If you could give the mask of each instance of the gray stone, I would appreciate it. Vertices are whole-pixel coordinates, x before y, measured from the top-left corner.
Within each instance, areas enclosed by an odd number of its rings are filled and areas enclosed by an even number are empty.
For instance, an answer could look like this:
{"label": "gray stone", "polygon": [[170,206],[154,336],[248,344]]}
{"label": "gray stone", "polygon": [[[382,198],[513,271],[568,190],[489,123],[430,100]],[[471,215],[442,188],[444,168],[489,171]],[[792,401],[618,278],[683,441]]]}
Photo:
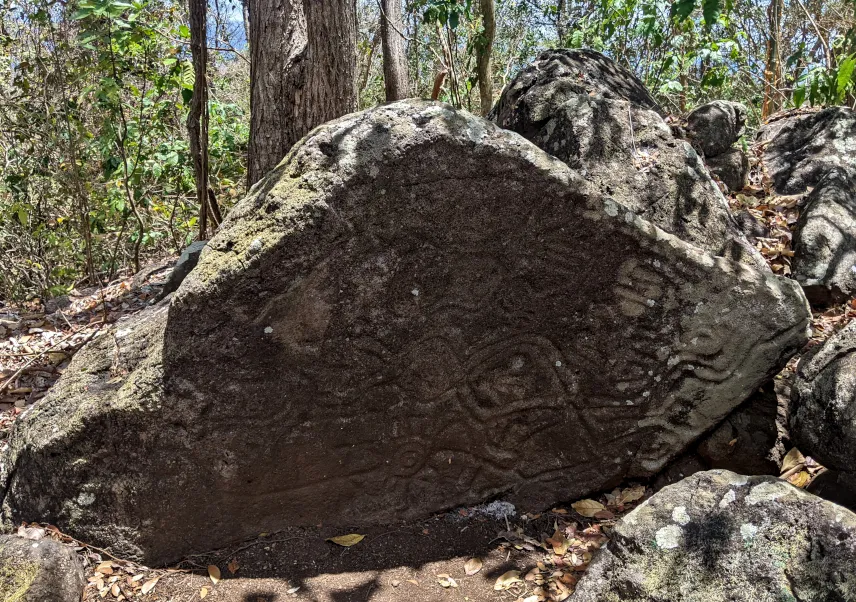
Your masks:
{"label": "gray stone", "polygon": [[804,208],[796,225],[793,241],[794,253],[792,268],[793,277],[802,285],[807,297],[812,304],[822,305],[835,302],[842,302],[856,294],[856,167],[850,169],[835,167],[823,177],[808,197]]}
{"label": "gray stone", "polygon": [[740,149],[736,148],[732,148],[714,157],[705,157],[705,163],[709,171],[721,181],[729,191],[735,192],[741,190],[746,186],[749,172],[749,163],[747,155]]}
{"label": "gray stone", "polygon": [[696,474],[655,494],[616,523],[610,542],[598,552],[569,601],[574,602],[648,602],[675,601],[734,602],[845,601],[856,600],[856,514],[771,476],[743,476],[727,471],[715,470]]}
{"label": "gray stone", "polygon": [[[627,94],[589,95],[576,84],[575,71],[565,70],[562,53],[545,52],[506,87],[490,118],[501,127],[515,131],[578,171],[598,194],[617,201],[660,228],[713,254],[738,260],[766,269],[763,257],[743,236],[730,213],[727,202],[694,149],[686,142],[675,137],[671,129],[658,114],[624,98]],[[578,61],[594,60],[595,53],[587,52]],[[634,77],[616,65],[611,69],[622,71],[628,79]]]}
{"label": "gray stone", "polygon": [[791,413],[791,434],[800,451],[817,459],[826,467],[846,473],[856,474],[856,321],[852,323],[826,341],[822,346],[816,347],[803,356],[799,363],[793,389]]}
{"label": "gray stone", "polygon": [[627,101],[636,107],[652,110],[661,115],[666,114],[638,77],[603,54],[589,49],[552,49],[541,52],[535,60],[518,73],[506,87],[488,117],[492,121],[503,123],[515,118],[522,108],[517,103],[531,95],[531,91],[546,87],[551,95],[566,97],[574,95],[599,96],[606,99]]}
{"label": "gray stone", "polygon": [[702,439],[697,448],[699,454],[710,468],[730,470],[742,474],[760,475],[764,474],[777,475],[783,459],[789,448],[788,424],[790,387],[783,379],[776,379],[773,383],[767,384],[737,408],[711,433]]}
{"label": "gray stone", "polygon": [[48,539],[33,540],[15,536],[2,535],[0,539],[0,599],[11,602],[80,602],[85,585],[83,568],[75,553],[70,547]]}
{"label": "gray stone", "polygon": [[79,352],[49,395],[17,420],[1,474],[5,520],[41,519],[123,555],[157,563],[291,525],[353,525],[407,519],[500,496],[526,512],[613,486],[630,477],[648,477],[721,420],[807,341],[809,309],[798,284],[736,262],[712,257],[649,224],[618,203],[590,191],[573,171],[516,134],[444,104],[404,100],[342,118],[314,130],[232,210],[171,302],[107,332]]}
{"label": "gray stone", "polygon": [[158,300],[162,299],[169,294],[175,292],[191,271],[195,268],[198,263],[201,252],[206,246],[208,241],[195,241],[184,250],[180,256],[162,289]]}
{"label": "gray stone", "polygon": [[721,100],[717,100],[697,107],[687,117],[686,133],[696,146],[702,150],[706,160],[726,153],[744,132],[747,109],[742,103]]}
{"label": "gray stone", "polygon": [[856,510],[856,474],[852,473],[846,473],[833,470],[824,470],[817,475],[805,489],[809,492],[852,510]]}
{"label": "gray stone", "polygon": [[68,295],[61,295],[61,296],[50,299],[45,303],[45,309],[46,313],[51,314],[63,309],[65,309],[71,305],[71,301]]}
{"label": "gray stone", "polygon": [[847,107],[830,107],[814,113],[792,115],[772,122],[759,129],[757,140],[765,146],[762,159],[765,172],[770,178],[778,194],[800,194],[818,183],[822,177],[834,167],[843,166],[856,167],[856,113]]}

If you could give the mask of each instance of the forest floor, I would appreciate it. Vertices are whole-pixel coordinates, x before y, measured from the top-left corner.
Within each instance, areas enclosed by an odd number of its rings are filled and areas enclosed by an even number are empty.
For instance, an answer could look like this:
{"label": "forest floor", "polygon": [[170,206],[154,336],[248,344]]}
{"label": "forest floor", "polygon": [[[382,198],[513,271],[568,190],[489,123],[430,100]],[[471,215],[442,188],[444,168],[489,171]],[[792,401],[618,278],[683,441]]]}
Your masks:
{"label": "forest floor", "polygon": [[[653,492],[641,484],[628,484],[621,489],[535,515],[504,514],[478,507],[441,514],[422,522],[368,528],[355,532],[366,537],[348,547],[328,540],[349,532],[307,527],[266,535],[210,553],[191,557],[169,569],[153,569],[123,560],[69,537],[50,526],[31,525],[22,527],[19,533],[33,538],[52,537],[75,547],[84,561],[88,583],[83,600],[140,600],[156,602],[187,602],[204,598],[217,602],[283,602],[290,600],[325,602],[409,600],[415,602],[442,600],[525,602],[558,601],[569,597],[595,550],[607,541],[614,522]],[[41,399],[68,365],[73,354],[103,328],[143,309],[156,298],[168,272],[161,268],[143,282],[128,274],[101,288],[73,291],[63,305],[36,299],[20,305],[0,305],[0,445],[4,445],[14,421],[29,406]],[[728,197],[735,214],[743,212],[753,217],[758,247],[776,274],[789,275],[792,236],[804,196],[773,196],[756,170],[744,190]],[[820,344],[856,317],[856,299],[815,313],[810,346]],[[798,358],[793,359],[780,377],[789,378]],[[797,484],[804,487],[815,469]]]}

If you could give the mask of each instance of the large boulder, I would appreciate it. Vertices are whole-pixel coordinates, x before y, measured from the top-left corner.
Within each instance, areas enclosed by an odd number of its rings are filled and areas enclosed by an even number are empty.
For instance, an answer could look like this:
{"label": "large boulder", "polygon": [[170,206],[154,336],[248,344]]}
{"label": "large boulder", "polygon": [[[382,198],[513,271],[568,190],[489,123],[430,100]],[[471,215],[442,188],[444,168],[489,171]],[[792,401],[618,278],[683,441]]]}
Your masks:
{"label": "large boulder", "polygon": [[743,133],[748,109],[741,103],[722,100],[717,100],[697,107],[687,117],[686,131],[688,136],[702,151],[706,159],[716,157],[727,152]]}
{"label": "large boulder", "polygon": [[698,473],[655,494],[617,523],[610,542],[599,551],[569,601],[574,602],[649,602],[672,601],[735,602],[782,601],[843,601],[856,599],[856,514],[771,476],[748,477],[716,470]]}
{"label": "large boulder", "polygon": [[794,384],[791,402],[791,435],[801,451],[817,459],[826,467],[856,476],[856,321],[851,323],[821,346],[814,348],[800,360]]}
{"label": "large boulder", "polygon": [[80,602],[85,585],[83,568],[76,554],[70,547],[48,539],[33,540],[15,536],[3,535],[0,539],[0,600],[7,602]]}
{"label": "large boulder", "polygon": [[616,201],[662,229],[713,254],[743,261],[758,267],[767,267],[762,257],[746,240],[730,213],[726,199],[711,178],[696,151],[686,142],[675,137],[670,127],[649,105],[638,101],[638,94],[623,93],[624,88],[618,85],[614,94],[590,94],[578,84],[577,69],[564,66],[569,54],[574,57],[574,64],[610,64],[609,73],[621,73],[621,77],[606,78],[596,90],[609,89],[614,81],[635,81],[644,88],[633,75],[601,55],[588,51],[547,51],[515,77],[507,86],[489,117],[501,127],[515,131],[580,172],[600,195]]}
{"label": "large boulder", "polygon": [[615,485],[629,476],[650,476],[748,396],[806,341],[810,313],[797,283],[721,258],[714,258],[647,223],[615,201],[593,193],[571,169],[514,133],[444,104],[406,100],[345,117],[313,130],[230,214],[172,300],[98,338],[79,353],[51,393],[18,420],[3,465],[5,520],[41,519],[125,555],[156,563],[288,525],[355,524],[412,518],[500,495],[525,508],[541,508]]}
{"label": "large boulder", "polygon": [[814,113],[790,115],[770,122],[759,129],[757,139],[764,147],[762,161],[765,172],[779,194],[800,194],[818,183],[822,177],[834,167],[843,166],[856,167],[856,112],[846,107],[831,107]]}
{"label": "large boulder", "polygon": [[566,97],[575,95],[599,96],[609,100],[627,101],[636,107],[652,110],[661,115],[666,114],[638,77],[605,55],[589,49],[552,49],[541,52],[535,60],[518,73],[507,86],[488,117],[492,121],[505,122],[510,115],[526,109],[517,105],[526,98],[526,104],[531,106],[530,95],[544,88],[548,94]]}
{"label": "large boulder", "polygon": [[811,303],[821,305],[833,302],[841,302],[856,294],[856,168],[836,167],[829,171],[820,181],[808,197],[804,208],[797,223],[793,241],[794,251],[792,266],[793,277],[802,285],[807,297]]}

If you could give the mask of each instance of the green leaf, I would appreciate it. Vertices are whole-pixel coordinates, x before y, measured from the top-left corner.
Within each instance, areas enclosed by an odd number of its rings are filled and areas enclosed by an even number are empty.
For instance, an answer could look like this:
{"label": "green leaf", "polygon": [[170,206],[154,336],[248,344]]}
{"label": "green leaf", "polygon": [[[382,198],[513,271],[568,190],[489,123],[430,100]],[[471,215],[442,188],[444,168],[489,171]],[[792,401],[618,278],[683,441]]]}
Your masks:
{"label": "green leaf", "polygon": [[179,28],[179,33],[181,37],[186,38],[190,38],[190,32],[189,27],[185,25],[181,25]]}
{"label": "green leaf", "polygon": [[702,11],[705,24],[708,27],[714,26],[721,12],[721,0],[702,0]]}
{"label": "green leaf", "polygon": [[676,0],[672,5],[671,9],[672,11],[672,15],[680,21],[682,21],[689,17],[695,8],[696,0]]}
{"label": "green leaf", "polygon": [[805,87],[799,87],[794,90],[792,99],[793,103],[796,108],[800,108],[804,102],[807,92]]}
{"label": "green leaf", "polygon": [[856,56],[850,56],[839,64],[837,76],[836,80],[837,84],[837,94],[838,98],[843,98],[845,91],[850,83],[856,68]]}
{"label": "green leaf", "polygon": [[191,102],[193,95],[192,89],[182,88],[181,92],[182,94],[182,99],[185,105],[187,105]]}

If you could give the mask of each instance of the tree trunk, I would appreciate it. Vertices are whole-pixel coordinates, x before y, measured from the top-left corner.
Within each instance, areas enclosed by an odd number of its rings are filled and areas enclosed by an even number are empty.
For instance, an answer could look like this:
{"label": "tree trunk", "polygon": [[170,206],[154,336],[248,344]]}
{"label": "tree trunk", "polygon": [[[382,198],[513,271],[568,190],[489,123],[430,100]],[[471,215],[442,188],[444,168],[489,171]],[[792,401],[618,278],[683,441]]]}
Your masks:
{"label": "tree trunk", "polygon": [[566,37],[565,17],[566,5],[566,0],[559,0],[556,9],[556,24],[558,47],[561,48],[566,47],[567,43],[565,39]]}
{"label": "tree trunk", "polygon": [[197,201],[199,205],[199,240],[207,240],[208,192],[208,91],[206,70],[207,66],[207,0],[188,0],[191,40],[190,44],[194,71],[194,88],[187,123],[192,158],[196,183]]}
{"label": "tree trunk", "polygon": [[403,34],[405,27],[403,17],[401,0],[381,0],[381,33],[383,44],[383,65],[386,96],[388,102],[410,97],[409,88],[407,62],[405,50],[405,39]]}
{"label": "tree trunk", "polygon": [[481,114],[486,116],[493,106],[493,86],[491,62],[492,51],[495,34],[495,11],[494,0],[480,0],[480,8],[483,26],[482,36],[477,45],[477,71],[479,86]]}
{"label": "tree trunk", "polygon": [[354,110],[356,106],[355,82],[356,48],[356,0],[249,0],[250,17],[251,83],[251,125],[248,156],[248,185],[253,185],[280,162],[294,144],[316,126]]}
{"label": "tree trunk", "polygon": [[765,119],[780,109],[781,101],[779,87],[781,83],[782,75],[780,56],[781,49],[780,45],[781,39],[781,24],[784,6],[783,0],[771,0],[768,9],[768,31],[764,77],[764,95],[761,118]]}

